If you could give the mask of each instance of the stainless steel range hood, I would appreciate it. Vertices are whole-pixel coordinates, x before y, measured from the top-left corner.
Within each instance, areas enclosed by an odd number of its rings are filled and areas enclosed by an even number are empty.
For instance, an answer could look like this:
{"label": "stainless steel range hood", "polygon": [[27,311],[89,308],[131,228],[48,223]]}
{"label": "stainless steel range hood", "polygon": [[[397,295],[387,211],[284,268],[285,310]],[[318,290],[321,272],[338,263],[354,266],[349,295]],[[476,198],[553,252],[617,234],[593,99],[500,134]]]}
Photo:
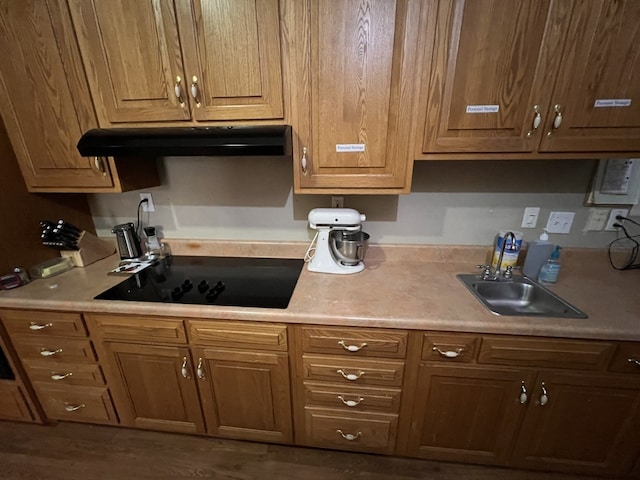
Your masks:
{"label": "stainless steel range hood", "polygon": [[91,129],[82,136],[77,145],[78,151],[84,156],[114,157],[159,156],[291,156],[291,126],[285,125],[270,126],[195,127],[127,128],[101,129]]}

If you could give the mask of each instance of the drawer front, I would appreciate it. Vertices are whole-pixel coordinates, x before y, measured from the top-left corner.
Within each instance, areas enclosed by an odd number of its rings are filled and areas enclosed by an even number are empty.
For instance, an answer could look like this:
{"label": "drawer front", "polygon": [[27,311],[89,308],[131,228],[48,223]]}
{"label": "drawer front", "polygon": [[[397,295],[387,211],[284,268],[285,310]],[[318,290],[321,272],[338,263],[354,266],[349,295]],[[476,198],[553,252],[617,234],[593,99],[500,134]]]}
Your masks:
{"label": "drawer front", "polygon": [[245,348],[274,351],[287,351],[287,325],[278,324],[217,321],[189,321],[189,336],[192,343],[202,345]]}
{"label": "drawer front", "polygon": [[303,349],[304,353],[319,353],[337,355],[364,356],[371,356],[389,358],[405,358],[408,333],[401,331],[377,329],[308,327],[301,327]]}
{"label": "drawer front", "polygon": [[399,387],[403,384],[404,362],[395,361],[367,360],[369,359],[303,355],[304,377],[309,380],[318,381],[328,381],[340,384],[389,386]]}
{"label": "drawer front", "polygon": [[33,336],[15,335],[12,339],[15,347],[20,357],[24,359],[46,359],[53,363],[60,362],[77,363],[94,363],[97,359],[89,339],[84,339],[58,338],[54,337],[44,338],[34,338]]}
{"label": "drawer front", "polygon": [[70,386],[60,386],[42,383],[33,383],[34,387],[47,417],[54,419],[93,423],[112,424],[118,423],[108,389],[104,387]]}
{"label": "drawer front", "polygon": [[66,385],[75,385],[98,386],[105,385],[104,377],[99,364],[93,364],[49,362],[47,359],[42,360],[36,359],[23,359],[23,365],[29,377],[32,382],[49,382],[53,384]]}
{"label": "drawer front", "polygon": [[336,410],[309,408],[308,406],[305,410],[305,424],[307,443],[312,445],[343,449],[385,453],[390,453],[394,452],[397,429],[398,415],[391,415],[355,412],[351,413]]}
{"label": "drawer front", "polygon": [[614,345],[606,342],[595,342],[572,340],[525,338],[519,339],[515,338],[483,337],[482,344],[478,359],[478,363],[526,366],[578,369],[587,370],[600,370],[605,368],[613,353]]}
{"label": "drawer front", "polygon": [[133,341],[147,343],[186,344],[187,340],[184,323],[181,319],[136,316],[104,315],[86,315],[91,330],[106,340],[112,340]]}
{"label": "drawer front", "polygon": [[11,335],[18,334],[31,334],[42,337],[51,336],[87,337],[87,332],[81,314],[77,313],[20,311],[18,310],[8,310],[0,313],[3,322],[7,330]]}
{"label": "drawer front", "polygon": [[435,361],[440,361],[452,363],[468,363],[474,360],[479,342],[479,338],[472,335],[444,334],[434,334],[428,333],[423,336],[422,360]]}
{"label": "drawer front", "polygon": [[640,343],[621,343],[618,347],[610,365],[609,370],[616,372],[627,373],[634,373],[640,375]]}
{"label": "drawer front", "polygon": [[13,381],[0,381],[0,419],[14,420],[19,421],[35,421],[36,419],[27,402],[22,388]]}
{"label": "drawer front", "polygon": [[322,383],[304,382],[305,405],[352,411],[373,411],[387,413],[398,413],[400,408],[401,390],[392,388],[377,388],[361,386],[335,385]]}

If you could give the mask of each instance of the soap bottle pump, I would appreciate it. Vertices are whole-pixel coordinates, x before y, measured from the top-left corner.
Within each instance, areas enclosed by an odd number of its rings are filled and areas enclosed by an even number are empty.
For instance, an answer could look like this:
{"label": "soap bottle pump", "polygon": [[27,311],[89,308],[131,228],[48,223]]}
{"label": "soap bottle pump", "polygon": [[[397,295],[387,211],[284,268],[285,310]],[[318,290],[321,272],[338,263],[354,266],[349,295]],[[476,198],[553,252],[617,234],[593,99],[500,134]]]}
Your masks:
{"label": "soap bottle pump", "polygon": [[549,237],[545,228],[539,238],[540,239],[528,242],[527,251],[522,271],[524,276],[534,279],[538,279],[541,268],[546,262],[554,251],[555,245],[551,242],[549,242]]}
{"label": "soap bottle pump", "polygon": [[551,284],[556,283],[558,278],[559,272],[561,267],[559,258],[561,246],[557,246],[545,264],[541,268],[538,280],[544,284]]}

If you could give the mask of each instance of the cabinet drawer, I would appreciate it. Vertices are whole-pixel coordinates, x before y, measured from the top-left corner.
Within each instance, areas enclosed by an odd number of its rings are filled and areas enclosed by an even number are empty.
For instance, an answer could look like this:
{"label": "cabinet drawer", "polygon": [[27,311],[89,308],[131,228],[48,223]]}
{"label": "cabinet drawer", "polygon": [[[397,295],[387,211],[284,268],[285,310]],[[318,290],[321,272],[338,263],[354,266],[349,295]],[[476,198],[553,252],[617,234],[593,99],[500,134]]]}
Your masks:
{"label": "cabinet drawer", "polygon": [[132,341],[148,343],[187,344],[184,322],[180,319],[139,316],[99,315],[86,315],[91,330],[106,340],[115,340]]}
{"label": "cabinet drawer", "polygon": [[23,359],[23,365],[29,377],[32,382],[50,382],[54,384],[65,385],[74,385],[101,386],[105,384],[104,378],[99,364],[93,364],[49,362],[47,359],[42,360],[36,359]]}
{"label": "cabinet drawer", "polygon": [[62,362],[70,362],[91,363],[97,360],[90,341],[87,339],[78,339],[51,337],[43,338],[21,335],[15,335],[12,339],[15,348],[22,359],[49,359],[51,363]]}
{"label": "cabinet drawer", "polygon": [[372,413],[346,412],[338,410],[320,409],[306,407],[305,412],[305,424],[307,444],[343,449],[387,453],[392,453],[394,449],[397,430],[398,416]]}
{"label": "cabinet drawer", "polygon": [[473,362],[479,342],[479,338],[472,335],[444,334],[434,334],[428,333],[423,336],[422,360],[437,361],[443,361],[453,363],[459,362],[464,363]]}
{"label": "cabinet drawer", "polygon": [[11,334],[32,334],[35,336],[61,336],[86,337],[87,334],[81,314],[77,313],[51,312],[42,312],[10,310],[0,312],[3,322],[7,330]]}
{"label": "cabinet drawer", "polygon": [[328,381],[342,384],[365,385],[395,386],[399,388],[402,384],[404,369],[404,362],[390,361],[370,360],[358,358],[352,358],[303,355],[304,377],[309,380],[322,381]]}
{"label": "cabinet drawer", "polygon": [[114,424],[118,423],[109,392],[107,388],[101,387],[75,386],[60,386],[42,383],[33,383],[34,387],[45,413],[48,418],[93,423]]}
{"label": "cabinet drawer", "polygon": [[244,348],[277,351],[287,351],[287,329],[286,325],[277,324],[216,321],[189,321],[189,331],[190,341],[196,344],[227,347],[234,346]]}
{"label": "cabinet drawer", "polygon": [[21,387],[12,381],[0,381],[0,419],[23,421],[35,421],[34,415],[25,399],[25,395]]}
{"label": "cabinet drawer", "polygon": [[345,410],[350,411],[374,411],[388,413],[399,413],[401,394],[401,389],[385,388],[387,389],[361,386],[335,385],[323,383],[304,382],[305,398],[305,404],[308,406],[314,406]]}
{"label": "cabinet drawer", "polygon": [[618,347],[610,365],[609,370],[616,372],[629,373],[635,373],[640,375],[640,343],[621,343]]}
{"label": "cabinet drawer", "polygon": [[575,340],[524,338],[483,337],[482,344],[478,359],[478,363],[526,366],[579,369],[586,370],[599,370],[604,368],[608,363],[613,352],[614,345],[606,342],[594,342]]}
{"label": "cabinet drawer", "polygon": [[375,329],[310,327],[301,327],[303,351],[307,353],[319,353],[340,355],[369,356],[392,358],[404,358],[406,354],[407,340],[407,333],[402,331]]}

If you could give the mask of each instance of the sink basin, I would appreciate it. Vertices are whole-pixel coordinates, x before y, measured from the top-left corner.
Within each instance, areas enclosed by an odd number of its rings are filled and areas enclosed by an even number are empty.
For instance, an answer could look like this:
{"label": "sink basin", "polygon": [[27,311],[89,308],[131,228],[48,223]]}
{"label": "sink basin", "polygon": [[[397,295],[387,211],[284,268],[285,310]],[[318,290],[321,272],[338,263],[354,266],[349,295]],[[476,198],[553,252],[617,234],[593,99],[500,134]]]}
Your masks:
{"label": "sink basin", "polygon": [[528,316],[575,318],[587,318],[586,314],[570,304],[540,284],[526,277],[514,277],[510,280],[497,281],[483,280],[476,274],[461,274],[456,276],[478,300],[482,303],[493,313],[497,315]]}

